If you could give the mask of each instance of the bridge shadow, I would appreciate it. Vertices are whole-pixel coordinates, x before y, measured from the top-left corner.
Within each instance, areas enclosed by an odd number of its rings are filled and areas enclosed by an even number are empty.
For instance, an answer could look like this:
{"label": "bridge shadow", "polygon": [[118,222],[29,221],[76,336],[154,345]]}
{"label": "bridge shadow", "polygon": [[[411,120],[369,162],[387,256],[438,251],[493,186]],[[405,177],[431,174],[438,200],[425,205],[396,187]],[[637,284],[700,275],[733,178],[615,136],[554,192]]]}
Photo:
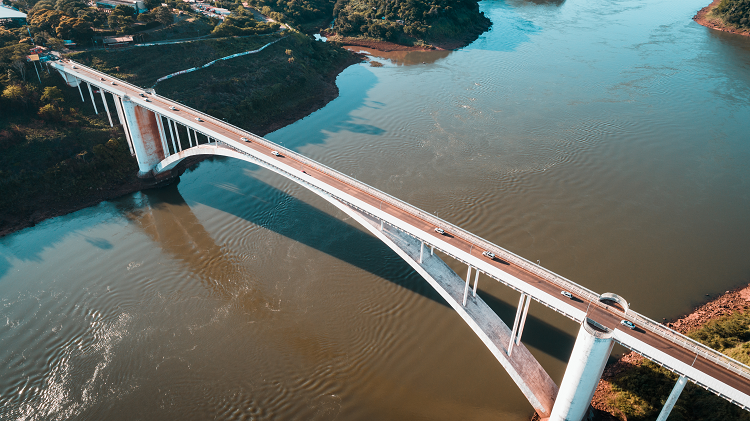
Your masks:
{"label": "bridge shadow", "polygon": [[[522,337],[522,342],[527,345],[535,348],[563,362],[567,362],[571,354],[575,341],[575,337],[564,331],[536,317],[531,314],[534,305],[541,305],[534,302],[527,317],[526,323]],[[479,289],[477,293],[488,305],[508,326],[512,328],[516,312],[516,306],[506,302],[497,298],[490,294]]]}
{"label": "bridge shadow", "polygon": [[[217,189],[216,194],[205,194],[205,189],[197,199],[199,203],[235,216],[324,253],[447,307],[449,306],[438,293],[404,261],[376,237],[344,221],[246,173],[242,181],[243,190],[254,193],[250,197],[231,188]],[[574,342],[574,337],[529,313],[523,341],[561,361],[567,361]],[[172,219],[184,220],[176,230],[188,232],[200,232],[199,247],[214,250],[218,248],[197,219],[175,185],[148,193],[150,201],[156,204],[167,203],[182,210],[166,219],[162,223],[175,224]],[[515,307],[481,290],[477,291],[482,298],[505,322],[511,326],[515,315]],[[185,256],[182,260],[191,260],[199,271],[206,271],[209,265],[203,265],[192,246],[174,252]],[[222,250],[211,255],[222,254],[224,259],[235,261],[230,250]],[[223,279],[218,274],[204,273],[214,279]],[[234,279],[239,279],[246,275],[238,273]],[[228,264],[236,268],[243,265]],[[176,243],[189,244],[188,240]]]}

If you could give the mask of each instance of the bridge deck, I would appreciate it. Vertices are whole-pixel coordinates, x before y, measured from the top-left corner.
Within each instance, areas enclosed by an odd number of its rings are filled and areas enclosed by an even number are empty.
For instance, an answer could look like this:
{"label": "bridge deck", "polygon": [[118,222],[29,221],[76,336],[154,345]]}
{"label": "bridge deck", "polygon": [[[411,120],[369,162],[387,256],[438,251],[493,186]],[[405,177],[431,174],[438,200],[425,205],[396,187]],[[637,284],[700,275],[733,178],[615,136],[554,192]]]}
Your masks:
{"label": "bridge deck", "polygon": [[[651,323],[637,313],[629,312],[627,317],[619,308],[602,305],[595,297],[599,297],[582,287],[570,290],[575,294],[572,301],[560,296],[561,286],[547,278],[531,271],[532,264],[508,252],[506,256],[515,256],[513,261],[497,258],[491,261],[481,255],[486,241],[472,234],[453,232],[448,228],[445,236],[434,232],[436,218],[431,221],[418,216],[421,211],[400,200],[398,206],[359,187],[361,183],[337,172],[336,177],[319,168],[323,167],[291,151],[287,151],[275,144],[178,103],[156,95],[146,95],[150,101],[146,102],[139,95],[144,92],[141,88],[86,67],[69,61],[53,63],[59,71],[68,73],[118,95],[128,95],[139,105],[186,125],[204,134],[208,133],[239,150],[249,148],[253,155],[269,162],[294,168],[334,191],[342,192],[417,229],[418,235],[422,240],[436,244],[448,244],[467,256],[482,260],[491,266],[494,270],[484,272],[501,281],[505,275],[512,276],[555,298],[560,308],[569,305],[604,326],[617,331],[616,337],[619,342],[659,362],[656,354],[669,356],[691,370],[695,369],[744,394],[741,403],[743,407],[750,406],[750,380],[745,372],[747,368],[723,356],[717,358],[715,352],[702,348],[665,327]],[[620,322],[624,317],[636,322],[636,330],[620,329]],[[277,157],[270,152],[275,149],[282,152],[284,156]],[[253,139],[253,143],[241,142],[241,137]],[[442,228],[454,226],[446,222]],[[714,357],[722,364],[705,357]],[[577,285],[568,281],[572,289]],[[733,368],[727,368],[727,360]],[[178,110],[169,110],[172,105]],[[110,85],[113,80],[118,85]],[[695,376],[688,375],[693,381]]]}

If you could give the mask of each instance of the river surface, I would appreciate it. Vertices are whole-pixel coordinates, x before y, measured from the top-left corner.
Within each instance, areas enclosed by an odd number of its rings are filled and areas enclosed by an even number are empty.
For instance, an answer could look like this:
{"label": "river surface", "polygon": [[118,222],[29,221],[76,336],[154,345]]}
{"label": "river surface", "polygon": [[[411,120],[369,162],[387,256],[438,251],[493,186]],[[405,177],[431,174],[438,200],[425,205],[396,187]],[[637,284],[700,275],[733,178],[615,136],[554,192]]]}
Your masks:
{"label": "river surface", "polygon": [[[136,194],[44,222],[0,240],[0,419],[39,420],[527,420],[533,409],[477,337],[428,285],[391,251],[326,202],[285,179],[242,161],[220,159],[202,162],[172,187]],[[620,293],[640,312],[658,320],[678,316],[706,298],[750,280],[750,39],[710,30],[690,20],[709,0],[507,1],[481,3],[494,27],[461,51],[399,54],[377,59],[384,66],[354,65],[339,75],[340,98],[308,117],[267,137],[433,213],[596,291]],[[523,340],[556,382],[561,381],[578,326],[533,302]],[[482,276],[479,294],[506,320],[512,320],[518,295]],[[449,262],[460,275],[466,268]]]}

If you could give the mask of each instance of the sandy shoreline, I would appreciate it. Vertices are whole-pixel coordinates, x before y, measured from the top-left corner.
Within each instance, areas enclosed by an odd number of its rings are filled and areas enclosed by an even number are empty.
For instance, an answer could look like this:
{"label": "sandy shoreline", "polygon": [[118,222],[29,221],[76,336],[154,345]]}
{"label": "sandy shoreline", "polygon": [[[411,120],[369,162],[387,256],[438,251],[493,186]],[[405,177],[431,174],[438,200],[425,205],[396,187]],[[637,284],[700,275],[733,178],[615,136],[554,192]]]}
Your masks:
{"label": "sandy shoreline", "polygon": [[701,9],[693,18],[694,21],[703,26],[717,30],[746,36],[750,36],[750,30],[745,30],[739,29],[725,25],[725,24],[721,19],[709,17],[709,13],[719,4],[721,0],[714,0],[711,4]]}

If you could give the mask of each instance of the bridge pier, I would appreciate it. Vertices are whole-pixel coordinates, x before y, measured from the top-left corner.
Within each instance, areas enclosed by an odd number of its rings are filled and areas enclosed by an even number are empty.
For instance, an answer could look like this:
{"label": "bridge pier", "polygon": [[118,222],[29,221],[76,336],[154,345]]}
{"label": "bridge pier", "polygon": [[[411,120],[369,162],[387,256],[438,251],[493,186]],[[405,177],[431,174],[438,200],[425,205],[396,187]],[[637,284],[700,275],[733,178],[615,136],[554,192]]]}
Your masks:
{"label": "bridge pier", "polygon": [[604,328],[587,318],[582,323],[556,399],[550,416],[549,421],[581,421],[589,410],[590,404],[606,363],[614,344],[612,331]]}
{"label": "bridge pier", "polygon": [[125,95],[122,99],[122,109],[126,124],[126,131],[129,132],[132,145],[139,167],[139,177],[144,178],[149,177],[152,173],[152,169],[161,161],[166,157],[165,153],[163,149],[156,114],[135,104]]}
{"label": "bridge pier", "polygon": [[680,376],[672,390],[659,415],[656,421],[667,421],[670,414],[679,397],[687,382],[687,378],[684,376]]}
{"label": "bridge pier", "polygon": [[512,330],[511,339],[508,348],[508,355],[511,357],[514,346],[520,344],[520,340],[522,335],[529,307],[531,301],[531,297],[524,293],[522,293],[520,299]]}

